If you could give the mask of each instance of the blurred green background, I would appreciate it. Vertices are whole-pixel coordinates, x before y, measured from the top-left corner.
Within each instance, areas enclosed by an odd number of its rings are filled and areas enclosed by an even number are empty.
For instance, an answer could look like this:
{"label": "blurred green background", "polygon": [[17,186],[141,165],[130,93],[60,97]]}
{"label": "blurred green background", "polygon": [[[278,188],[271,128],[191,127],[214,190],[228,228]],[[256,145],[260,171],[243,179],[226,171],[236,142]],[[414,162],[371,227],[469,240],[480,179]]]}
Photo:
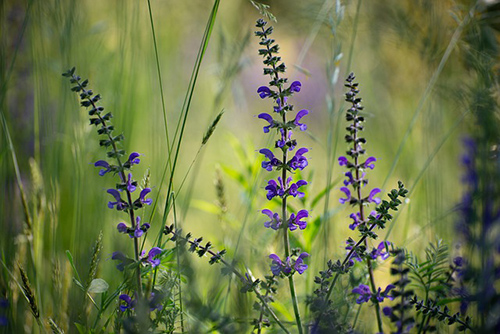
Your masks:
{"label": "blurred green background", "polygon": [[[307,133],[296,134],[300,145],[310,148],[309,167],[302,176],[310,182],[305,202],[293,201],[293,207],[311,209],[318,233],[306,232],[292,242],[311,254],[309,273],[297,279],[301,300],[312,292],[314,272],[324,268],[326,259],[343,257],[345,238],[356,235],[348,229],[350,210],[338,203],[343,172],[335,162],[344,152],[343,81],[350,70],[356,73],[367,115],[365,136],[367,153],[378,158],[375,170],[369,172],[370,185],[389,191],[402,179],[412,193],[390,230],[389,240],[420,255],[428,242],[440,237],[453,245],[456,215],[453,210],[461,196],[460,138],[475,129],[469,91],[478,76],[471,64],[484,42],[493,47],[492,62],[496,62],[497,35],[492,22],[486,20],[486,7],[481,5],[468,23],[460,25],[476,2],[444,0],[388,1],[294,1],[267,1],[277,19],[274,36],[281,47],[281,55],[288,67],[287,77],[302,82],[302,91],[294,96],[294,107],[309,110]],[[109,177],[101,178],[92,164],[105,156],[86,114],[60,73],[75,65],[80,76],[89,79],[92,90],[103,95],[102,105],[114,113],[114,127],[125,135],[124,149],[144,154],[134,174],[137,180],[150,171],[150,183],[159,202],[151,225],[155,236],[160,227],[167,187],[160,182],[167,159],[164,119],[147,1],[21,1],[3,0],[0,6],[2,40],[0,47],[1,109],[11,136],[32,220],[37,293],[45,315],[56,318],[66,330],[80,315],[71,307],[75,294],[65,250],[72,252],[78,269],[87,273],[93,243],[102,230],[105,242],[98,274],[116,288],[120,278],[109,256],[117,249],[131,253],[131,242],[116,232],[116,224],[126,218],[106,207],[110,197],[105,191],[116,183]],[[175,180],[177,218],[184,230],[211,241],[217,249],[226,248],[230,256],[247,265],[257,277],[269,271],[268,253],[282,251],[275,233],[264,228],[261,209],[277,207],[266,202],[264,187],[269,174],[261,172],[259,148],[272,146],[270,136],[263,136],[262,123],[255,115],[271,109],[269,101],[258,98],[257,87],[267,84],[253,31],[259,13],[249,0],[222,1],[195,90]],[[203,33],[213,2],[204,0],[151,1],[169,132],[173,136]],[[18,280],[17,262],[34,275],[27,248],[25,217],[4,126],[0,138],[0,209],[2,261]],[[220,278],[218,268],[208,266],[206,259],[184,259],[203,274],[189,278],[189,293],[209,305],[216,300],[221,311],[229,280]],[[0,281],[1,296],[15,301],[10,310],[13,319],[22,319],[30,311],[6,269]],[[197,156],[204,132],[221,109],[226,111],[214,134]],[[283,305],[277,312],[290,321],[292,313],[283,290]],[[216,190],[216,183],[224,185],[225,206],[222,210]],[[29,316],[16,327],[30,333],[33,319]],[[251,296],[239,297],[235,293],[229,304],[251,303]],[[376,271],[380,282],[389,281],[387,265]],[[367,313],[359,327],[371,329],[372,323]],[[476,30],[486,31],[486,40],[474,40]],[[330,185],[329,197],[316,197]],[[147,207],[143,216],[150,217],[154,207]]]}

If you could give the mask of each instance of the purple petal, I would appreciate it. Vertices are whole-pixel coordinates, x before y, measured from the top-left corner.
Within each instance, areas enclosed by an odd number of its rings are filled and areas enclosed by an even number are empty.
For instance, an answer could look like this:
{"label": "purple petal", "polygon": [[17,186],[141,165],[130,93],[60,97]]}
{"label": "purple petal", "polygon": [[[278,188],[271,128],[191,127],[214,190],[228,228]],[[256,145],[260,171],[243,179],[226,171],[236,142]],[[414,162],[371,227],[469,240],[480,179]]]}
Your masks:
{"label": "purple petal", "polygon": [[382,191],[378,188],[373,188],[375,189],[372,189],[369,195],[369,199],[368,197],[369,202],[373,202],[377,204],[379,204],[381,203],[381,199],[379,198],[374,198],[375,195],[381,192]]}
{"label": "purple petal", "polygon": [[345,193],[346,197],[347,198],[340,198],[339,201],[341,204],[345,204],[346,202],[350,201],[351,197],[351,195],[350,190],[346,187],[341,187],[340,190]]}
{"label": "purple petal", "polygon": [[275,254],[271,254],[270,253],[269,258],[273,260],[273,262],[275,262],[281,265],[282,263],[280,258]]}
{"label": "purple petal", "polygon": [[119,191],[115,189],[108,189],[107,192],[108,193],[112,195],[118,202],[121,201],[121,197]]}
{"label": "purple petal", "polygon": [[139,153],[135,152],[134,152],[129,155],[129,159],[128,160],[131,166],[135,164],[139,164],[140,163],[140,159],[137,158],[141,155]]}
{"label": "purple petal", "polygon": [[265,209],[261,211],[262,213],[266,215],[271,219],[273,219],[273,213],[272,211],[268,209]]}
{"label": "purple petal", "polygon": [[274,155],[271,150],[265,148],[260,150],[259,149],[259,153],[260,153],[264,155],[270,160],[272,160],[274,157]]}
{"label": "purple petal", "polygon": [[263,128],[264,133],[268,133],[270,130],[270,126],[271,128],[274,124],[274,120],[271,115],[270,115],[266,113],[262,113],[258,115],[258,118],[266,120],[268,123],[269,121],[269,125],[264,127]]}
{"label": "purple petal", "polygon": [[117,228],[120,233],[126,233],[128,229],[127,225],[126,224],[122,222],[117,225]]}
{"label": "purple petal", "polygon": [[339,166],[347,166],[348,162],[347,158],[343,156],[342,156],[338,158]]}
{"label": "purple petal", "polygon": [[374,157],[370,157],[365,161],[364,166],[367,168],[374,169],[375,165],[372,163],[376,161],[376,158]]}
{"label": "purple petal", "polygon": [[291,92],[300,92],[301,88],[301,83],[298,81],[294,81],[290,86],[290,88],[289,88]]}
{"label": "purple petal", "polygon": [[298,126],[301,131],[305,131],[307,129],[307,125],[299,122],[301,119],[302,118],[310,112],[304,108],[303,110],[299,111],[296,116],[294,123],[297,127]]}
{"label": "purple petal", "polygon": [[262,99],[263,99],[272,95],[272,92],[269,87],[265,86],[262,86],[258,88],[257,92]]}

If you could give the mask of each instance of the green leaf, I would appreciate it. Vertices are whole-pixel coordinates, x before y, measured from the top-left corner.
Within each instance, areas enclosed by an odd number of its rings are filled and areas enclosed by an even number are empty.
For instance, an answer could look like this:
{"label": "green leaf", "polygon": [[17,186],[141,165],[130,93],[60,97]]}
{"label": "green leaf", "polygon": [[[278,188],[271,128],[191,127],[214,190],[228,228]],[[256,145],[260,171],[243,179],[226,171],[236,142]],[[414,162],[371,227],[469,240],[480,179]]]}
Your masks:
{"label": "green leaf", "polygon": [[88,292],[91,293],[102,293],[108,290],[109,289],[109,285],[105,280],[98,278],[94,279],[93,279],[89,287]]}

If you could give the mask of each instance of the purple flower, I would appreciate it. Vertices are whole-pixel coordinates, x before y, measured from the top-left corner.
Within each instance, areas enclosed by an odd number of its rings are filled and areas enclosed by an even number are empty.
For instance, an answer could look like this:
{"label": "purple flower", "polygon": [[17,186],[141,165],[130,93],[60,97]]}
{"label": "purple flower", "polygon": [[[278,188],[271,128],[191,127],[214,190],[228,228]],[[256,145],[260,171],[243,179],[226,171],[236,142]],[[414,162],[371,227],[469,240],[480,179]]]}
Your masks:
{"label": "purple flower", "polygon": [[307,217],[309,216],[309,215],[308,211],[303,209],[299,211],[296,216],[293,212],[290,216],[290,218],[288,222],[288,226],[291,232],[297,229],[298,226],[302,231],[306,228],[307,224],[307,222],[300,220]]}
{"label": "purple flower", "polygon": [[119,298],[122,302],[119,307],[120,311],[124,312],[128,309],[133,309],[135,305],[135,303],[129,295],[125,294],[121,294],[119,297]]}
{"label": "purple flower", "polygon": [[351,230],[355,230],[356,227],[361,223],[360,218],[360,214],[358,211],[357,213],[353,213],[349,216],[352,220],[353,218],[353,223],[349,225],[349,227]]}
{"label": "purple flower", "polygon": [[104,176],[107,173],[111,171],[111,167],[108,162],[107,162],[103,160],[98,160],[100,161],[95,162],[94,166],[104,168],[100,170],[99,173],[100,176]]}
{"label": "purple flower", "polygon": [[280,274],[282,265],[281,259],[275,254],[272,254],[268,256],[270,257],[268,258],[272,259],[271,270],[274,275],[277,276]]}
{"label": "purple flower", "polygon": [[389,292],[396,287],[392,284],[389,284],[384,291],[384,292],[381,293],[381,289],[380,287],[378,288],[376,296],[375,296],[378,301],[381,302],[385,299],[383,298],[389,298],[387,299],[393,300],[394,298],[393,296],[389,296]]}
{"label": "purple flower", "polygon": [[385,316],[390,317],[392,314],[393,313],[393,309],[391,307],[387,306],[383,308],[383,312]]}
{"label": "purple flower", "polygon": [[161,305],[162,298],[161,294],[155,294],[153,291],[149,299],[149,303],[150,311],[152,311],[156,310],[160,311],[163,309],[163,305]]}
{"label": "purple flower", "polygon": [[290,262],[290,257],[287,257],[286,261],[284,264],[281,260],[276,254],[271,254],[268,258],[272,259],[271,270],[273,274],[277,276],[282,272],[286,275],[290,274],[292,270],[292,268]]}
{"label": "purple flower", "polygon": [[127,233],[128,229],[127,225],[124,223],[122,222],[117,225],[118,232],[123,233]]}
{"label": "purple flower", "polygon": [[300,127],[298,128],[302,131],[304,131],[307,129],[307,125],[299,122],[303,117],[309,113],[309,111],[304,109],[300,111],[299,111],[296,116],[294,122],[295,126]]}
{"label": "purple flower", "polygon": [[134,232],[129,234],[129,237],[132,238],[138,238],[142,236],[144,232],[141,228],[141,224],[140,223],[141,219],[138,215],[136,218],[136,221],[135,228]]}
{"label": "purple flower", "polygon": [[345,193],[346,197],[347,198],[340,198],[339,201],[341,204],[345,204],[345,203],[350,201],[351,199],[351,193],[349,189],[350,188],[345,187],[341,187],[340,190]]}
{"label": "purple flower", "polygon": [[155,267],[161,264],[161,259],[157,258],[156,257],[162,253],[162,249],[158,247],[153,247],[148,253],[148,257],[146,261],[146,262],[150,263],[152,267]]}
{"label": "purple flower", "polygon": [[257,92],[262,100],[263,98],[269,97],[273,95],[273,93],[269,88],[265,86],[262,86],[258,88]]}
{"label": "purple flower", "polygon": [[274,120],[272,116],[266,113],[262,113],[258,115],[258,118],[266,120],[268,123],[269,121],[269,125],[264,127],[263,128],[264,133],[268,133],[270,130],[270,128],[272,128],[276,126],[276,122]]}
{"label": "purple flower", "polygon": [[147,196],[147,194],[151,192],[151,190],[150,188],[146,188],[141,191],[139,201],[140,199],[140,203],[150,205],[152,204],[152,199],[145,199],[145,196]]}
{"label": "purple flower", "polygon": [[290,85],[289,90],[292,92],[300,92],[301,88],[301,83],[299,81],[295,81]]}
{"label": "purple flower", "polygon": [[290,151],[294,149],[296,145],[296,141],[292,141],[291,138],[291,137],[293,133],[291,130],[288,130],[287,134],[287,138],[285,138],[285,133],[283,129],[280,129],[281,137],[281,139],[276,141],[276,147],[281,148],[283,148],[287,143],[290,145],[289,149]]}
{"label": "purple flower", "polygon": [[139,164],[140,163],[140,159],[138,158],[140,155],[139,153],[135,152],[134,152],[129,155],[128,162],[130,165],[131,166],[135,164]]}
{"label": "purple flower", "polygon": [[[301,186],[309,184],[307,182],[303,180],[300,180],[295,183],[291,184],[289,188],[289,194],[294,197],[298,197],[301,198],[305,196],[304,192],[297,191]],[[287,185],[289,182],[292,178],[291,177],[287,180]]]}
{"label": "purple flower", "polygon": [[309,255],[308,253],[304,252],[302,253],[301,253],[295,262],[294,269],[300,274],[302,274],[308,267],[307,265],[303,263],[303,258],[308,257]]}
{"label": "purple flower", "polygon": [[271,200],[273,197],[278,196],[279,187],[276,181],[271,179],[271,180],[268,181],[268,185],[265,188],[268,192],[266,196],[268,200]]}
{"label": "purple flower", "polygon": [[277,167],[282,165],[281,161],[275,157],[271,150],[263,148],[258,152],[266,156],[269,160],[270,161],[263,161],[262,164],[262,168],[266,169],[268,171],[272,171],[273,167]]}
{"label": "purple flower", "polygon": [[352,172],[348,171],[350,172],[345,172],[345,174],[344,174],[348,179],[343,181],[344,185],[347,186],[354,183],[354,181],[355,181],[353,177]]}
{"label": "purple flower", "polygon": [[381,203],[381,199],[379,198],[375,198],[374,196],[382,191],[378,188],[374,188],[370,193],[368,198],[368,202],[372,202],[377,204],[377,205]]}
{"label": "purple flower", "polygon": [[372,294],[371,293],[370,289],[367,285],[361,284],[360,285],[352,290],[352,293],[359,294],[359,296],[356,300],[357,305],[358,304],[361,304],[370,300]]}
{"label": "purple flower", "polygon": [[289,166],[294,170],[298,169],[303,170],[308,164],[307,158],[304,157],[303,154],[307,153],[309,149],[305,148],[301,148],[296,151],[294,158],[293,156],[288,163]]}
{"label": "purple flower", "polygon": [[270,221],[264,223],[264,226],[268,228],[273,228],[271,229],[277,230],[279,229],[282,223],[278,213],[273,213],[271,210],[265,209],[261,211],[263,212],[262,213],[266,215],[270,218]]}
{"label": "purple flower", "polygon": [[462,267],[464,263],[464,259],[462,257],[458,256],[453,259],[453,263],[454,263],[456,267]]}
{"label": "purple flower", "polygon": [[136,186],[135,186],[133,181],[132,179],[132,175],[130,172],[128,175],[127,183],[126,181],[127,189],[128,191],[132,193],[133,192],[136,190]]}
{"label": "purple flower", "polygon": [[373,168],[376,166],[372,163],[376,161],[376,158],[374,157],[369,157],[365,162],[364,164],[363,164],[365,168],[375,169]]}
{"label": "purple flower", "polygon": [[[362,260],[361,258],[355,250],[351,255],[351,256],[348,262],[350,267],[351,267],[354,265],[354,261],[361,262],[362,262]],[[344,248],[348,251],[351,251],[353,248],[354,244],[352,244],[348,241],[346,241],[347,246]]]}
{"label": "purple flower", "polygon": [[112,254],[112,260],[117,260],[121,262],[115,267],[120,271],[123,271],[125,267],[129,265],[135,261],[131,259],[126,256],[122,252],[118,251],[117,251]]}
{"label": "purple flower", "polygon": [[287,97],[284,97],[283,101],[285,102],[283,103],[281,103],[281,99],[279,98],[276,99],[276,102],[278,106],[273,107],[274,111],[278,113],[281,113],[283,111],[285,104],[286,106],[287,101]]}
{"label": "purple flower", "polygon": [[382,241],[375,250],[375,247],[370,254],[370,257],[374,260],[376,260],[380,255],[380,257],[382,260],[386,260],[389,256],[390,255],[389,252],[384,251],[389,248],[389,246],[393,243],[386,241]]}
{"label": "purple flower", "polygon": [[348,166],[348,162],[349,163],[347,158],[343,156],[341,156],[338,158],[339,166]]}
{"label": "purple flower", "polygon": [[108,208],[113,209],[116,205],[116,209],[120,211],[123,210],[127,207],[127,203],[123,200],[121,198],[119,191],[115,189],[108,189],[107,192],[112,195],[115,199],[117,201],[113,202],[112,201],[108,202]]}

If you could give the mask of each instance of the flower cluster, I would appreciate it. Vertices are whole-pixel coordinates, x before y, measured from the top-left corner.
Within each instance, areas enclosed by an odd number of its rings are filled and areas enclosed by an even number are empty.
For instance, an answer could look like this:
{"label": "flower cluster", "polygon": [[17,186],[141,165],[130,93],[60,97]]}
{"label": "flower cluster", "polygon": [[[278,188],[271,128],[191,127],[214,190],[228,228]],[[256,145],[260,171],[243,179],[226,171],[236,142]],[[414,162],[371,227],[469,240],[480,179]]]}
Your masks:
{"label": "flower cluster", "polygon": [[[119,180],[115,188],[106,190],[113,198],[108,204],[108,208],[126,212],[130,223],[120,222],[117,226],[118,232],[126,234],[133,239],[134,244],[135,260],[131,259],[121,252],[113,252],[112,259],[120,262],[116,267],[122,271],[129,265],[135,263],[149,264],[153,267],[159,266],[162,249],[154,246],[145,256],[145,251],[140,252],[138,239],[151,228],[149,223],[141,223],[141,218],[135,212],[146,205],[152,205],[152,199],[146,197],[151,192],[150,188],[144,187],[134,201],[133,194],[138,188],[138,183],[133,178],[131,168],[140,163],[140,153],[132,152],[126,159],[125,150],[119,148],[124,138],[123,134],[114,135],[114,127],[110,121],[113,116],[110,112],[104,114],[104,107],[98,105],[101,98],[99,94],[95,95],[91,90],[86,88],[89,80],[82,81],[80,76],[75,74],[75,67],[63,74],[73,84],[72,91],[79,93],[81,106],[87,108],[90,119],[90,124],[98,127],[97,132],[101,137],[99,144],[108,150],[107,157],[114,161],[99,160],[94,163],[95,167],[99,168],[99,175],[104,176],[109,173],[118,174]],[[123,294],[119,297],[121,301],[120,310],[132,309],[135,302],[130,296]],[[142,299],[141,266],[135,266],[137,283],[137,295]]]}
{"label": "flower cluster", "polygon": [[[297,112],[291,121],[286,117],[293,112],[293,106],[288,99],[294,94],[300,92],[302,85],[299,81],[295,81],[288,85],[288,79],[283,77],[286,67],[277,54],[280,47],[268,36],[273,32],[273,27],[266,27],[267,22],[259,18],[256,26],[261,29],[255,33],[260,39],[261,48],[258,53],[264,57],[264,74],[270,76],[271,80],[268,86],[261,86],[256,90],[261,99],[270,98],[275,102],[272,115],[268,113],[262,113],[257,116],[268,123],[263,129],[264,133],[270,133],[274,128],[278,137],[275,143],[275,149],[278,154],[267,148],[263,148],[258,152],[264,155],[265,159],[262,163],[262,168],[268,171],[280,171],[281,175],[274,179],[269,180],[265,188],[267,192],[266,199],[280,198],[283,206],[283,211],[281,215],[268,209],[261,210],[270,219],[264,223],[265,227],[277,230],[284,228],[290,231],[304,230],[308,224],[305,219],[309,217],[309,212],[303,209],[288,216],[286,212],[286,199],[291,196],[301,198],[306,194],[300,189],[308,183],[304,180],[294,181],[292,176],[287,176],[288,172],[293,173],[298,170],[303,171],[308,165],[308,160],[305,155],[310,151],[304,147],[296,149],[297,141],[293,137],[293,132],[297,129],[304,132],[308,126],[301,121],[310,111],[304,109]],[[302,252],[294,261],[289,254],[289,246],[285,240],[285,260],[281,260],[279,256],[275,254],[269,255],[272,261],[271,270],[275,276],[282,273],[287,276],[297,272],[301,275],[308,267],[302,260],[309,255]]]}
{"label": "flower cluster", "polygon": [[361,304],[375,298],[378,302],[382,302],[386,298],[393,300],[393,297],[389,295],[390,291],[396,287],[390,283],[382,293],[380,286],[376,293],[372,293],[369,286],[362,284],[352,290],[352,293],[360,295],[356,300],[356,304]]}

